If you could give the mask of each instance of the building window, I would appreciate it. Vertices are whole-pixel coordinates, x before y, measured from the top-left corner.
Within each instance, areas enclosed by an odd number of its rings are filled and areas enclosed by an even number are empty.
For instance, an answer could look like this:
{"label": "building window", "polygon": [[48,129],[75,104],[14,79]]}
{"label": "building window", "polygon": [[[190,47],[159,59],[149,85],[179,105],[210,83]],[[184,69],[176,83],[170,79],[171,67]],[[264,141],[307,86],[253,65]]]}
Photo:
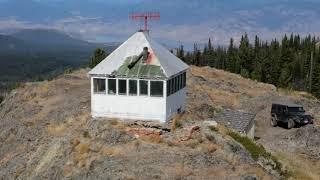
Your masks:
{"label": "building window", "polygon": [[136,94],[137,96],[137,80],[129,80],[129,95],[135,96]]}
{"label": "building window", "polygon": [[108,79],[108,94],[112,94],[110,95],[116,94],[116,79]]}
{"label": "building window", "polygon": [[177,85],[178,87],[178,92],[181,88],[181,75],[179,75],[178,77],[177,75],[177,79],[178,83]]}
{"label": "building window", "polygon": [[174,79],[171,79],[170,82],[171,86],[170,84],[170,94],[174,94]]}
{"label": "building window", "polygon": [[176,87],[175,85],[176,81],[175,78],[172,78],[172,93],[173,95],[176,91]]}
{"label": "building window", "polygon": [[183,76],[183,88],[186,87],[186,72],[184,72],[182,78]]}
{"label": "building window", "polygon": [[150,84],[150,95],[154,97],[162,97],[163,95],[163,81],[151,81]]}
{"label": "building window", "polygon": [[171,91],[170,93],[171,89],[171,79],[167,81],[167,96],[171,96],[170,95]]}
{"label": "building window", "polygon": [[106,87],[106,83],[105,79],[101,79],[95,78],[93,79],[94,89],[94,93],[105,93]]}
{"label": "building window", "polygon": [[143,96],[148,96],[148,81],[146,80],[140,80],[139,83],[139,87],[140,91],[139,94]]}
{"label": "building window", "polygon": [[179,91],[179,80],[177,75],[175,78],[175,92]]}
{"label": "building window", "polygon": [[183,74],[181,74],[179,75],[180,83],[180,89],[184,88],[183,87]]}
{"label": "building window", "polygon": [[127,95],[127,80],[122,79],[118,79],[118,94],[121,95]]}

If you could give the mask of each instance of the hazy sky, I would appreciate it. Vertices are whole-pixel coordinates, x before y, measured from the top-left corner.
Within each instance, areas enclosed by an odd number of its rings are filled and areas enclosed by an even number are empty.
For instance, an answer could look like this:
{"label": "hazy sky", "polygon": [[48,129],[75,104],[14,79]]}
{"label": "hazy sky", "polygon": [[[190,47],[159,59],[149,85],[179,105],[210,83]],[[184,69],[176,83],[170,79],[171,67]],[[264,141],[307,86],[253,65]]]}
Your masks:
{"label": "hazy sky", "polygon": [[129,12],[159,11],[162,19],[158,22],[150,22],[151,35],[166,42],[174,44],[184,43],[189,44],[196,42],[200,43],[206,42],[210,36],[216,44],[227,44],[231,36],[232,38],[239,39],[243,33],[247,32],[250,36],[259,35],[267,40],[284,35],[284,33],[294,33],[320,35],[319,31],[320,27],[320,0],[211,0],[0,0],[0,32],[7,33],[18,29],[29,28],[47,28],[60,30],[66,32],[70,35],[91,41],[123,41],[131,34],[135,32],[143,24],[140,22],[131,22],[128,17]]}

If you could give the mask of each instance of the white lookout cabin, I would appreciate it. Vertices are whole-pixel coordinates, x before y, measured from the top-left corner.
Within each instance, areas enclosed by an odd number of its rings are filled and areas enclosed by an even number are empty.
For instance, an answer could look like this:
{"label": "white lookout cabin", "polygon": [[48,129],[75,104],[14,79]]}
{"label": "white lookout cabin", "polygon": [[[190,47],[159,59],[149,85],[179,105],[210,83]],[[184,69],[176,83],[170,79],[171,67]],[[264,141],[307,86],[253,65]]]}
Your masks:
{"label": "white lookout cabin", "polygon": [[186,71],[190,67],[178,58],[167,49],[149,37],[148,32],[139,31],[134,34],[88,73],[91,80],[91,113],[93,117],[104,117],[125,119],[148,120],[156,120],[161,122],[165,122],[177,114],[185,110],[186,90]]}

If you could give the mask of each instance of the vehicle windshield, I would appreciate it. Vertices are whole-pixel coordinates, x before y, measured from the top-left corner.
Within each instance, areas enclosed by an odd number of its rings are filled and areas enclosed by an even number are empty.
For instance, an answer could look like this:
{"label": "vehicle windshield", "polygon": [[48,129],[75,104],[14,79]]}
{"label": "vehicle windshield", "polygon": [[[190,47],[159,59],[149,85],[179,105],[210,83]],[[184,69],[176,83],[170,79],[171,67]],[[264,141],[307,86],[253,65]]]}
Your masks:
{"label": "vehicle windshield", "polygon": [[289,112],[305,112],[303,108],[304,107],[288,107]]}

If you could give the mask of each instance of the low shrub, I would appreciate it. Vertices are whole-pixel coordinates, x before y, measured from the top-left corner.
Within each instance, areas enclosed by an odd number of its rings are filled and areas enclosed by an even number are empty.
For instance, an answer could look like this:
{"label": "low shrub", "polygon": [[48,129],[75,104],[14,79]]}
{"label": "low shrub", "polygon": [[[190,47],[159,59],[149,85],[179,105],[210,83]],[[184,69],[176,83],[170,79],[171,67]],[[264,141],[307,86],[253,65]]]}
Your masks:
{"label": "low shrub", "polygon": [[203,150],[208,153],[212,153],[216,151],[218,148],[219,147],[215,144],[210,143],[208,144],[203,144],[202,147]]}
{"label": "low shrub", "polygon": [[89,132],[88,131],[84,131],[83,133],[83,137],[86,138],[91,138],[91,136]]}
{"label": "low shrub", "polygon": [[73,69],[71,68],[67,68],[64,70],[64,74],[71,74],[73,71]]}
{"label": "low shrub", "polygon": [[212,134],[205,134],[206,137],[210,142],[215,143],[217,142],[215,136]]}
{"label": "low shrub", "polygon": [[249,152],[254,160],[259,160],[257,159],[261,156],[265,157],[264,156],[268,154],[267,153],[265,149],[262,145],[258,145],[253,142],[252,140],[245,136],[241,136],[241,135],[232,131],[229,131],[228,134],[229,135],[235,140],[244,146]]}
{"label": "low shrub", "polygon": [[200,144],[202,143],[198,141],[200,140],[194,139],[192,139],[185,142],[185,144],[186,146],[192,148],[193,149],[195,148]]}
{"label": "low shrub", "polygon": [[246,136],[242,136],[239,134],[235,132],[231,131],[229,131],[228,134],[230,136],[235,140],[244,146],[248,151],[253,159],[256,161],[261,157],[274,162],[275,164],[275,166],[273,166],[273,169],[278,172],[281,176],[287,178],[291,176],[291,174],[290,172],[285,170],[284,172],[282,169],[282,165],[277,158],[270,153],[266,151],[266,150],[262,145],[258,145],[252,140]]}
{"label": "low shrub", "polygon": [[213,131],[218,132],[219,131],[218,127],[212,126],[208,126],[209,129]]}
{"label": "low shrub", "polygon": [[182,124],[181,119],[180,121],[177,117],[173,119],[171,130],[172,128],[172,132],[173,131],[177,129],[182,127]]}

